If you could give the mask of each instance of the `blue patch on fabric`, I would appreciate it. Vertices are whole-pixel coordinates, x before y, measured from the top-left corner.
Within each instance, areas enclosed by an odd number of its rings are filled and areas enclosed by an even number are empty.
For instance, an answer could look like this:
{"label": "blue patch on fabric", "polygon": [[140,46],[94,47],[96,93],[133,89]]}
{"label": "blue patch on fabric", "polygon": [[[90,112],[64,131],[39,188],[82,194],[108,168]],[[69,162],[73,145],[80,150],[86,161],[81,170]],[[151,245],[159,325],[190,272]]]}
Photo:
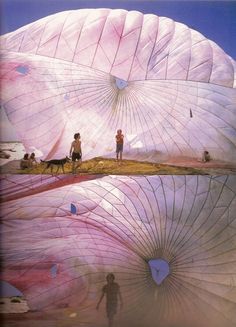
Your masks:
{"label": "blue patch on fabric", "polygon": [[51,277],[54,278],[57,276],[57,265],[56,264],[52,266],[50,270]]}
{"label": "blue patch on fabric", "polygon": [[124,89],[127,85],[128,87],[128,82],[127,82],[124,80],[117,78],[115,78],[115,80],[116,86],[120,89]]}
{"label": "blue patch on fabric", "polygon": [[77,214],[77,209],[75,205],[71,203],[71,214]]}
{"label": "blue patch on fabric", "polygon": [[149,267],[150,267],[153,280],[155,281],[157,285],[160,285],[166,278],[170,273],[170,268],[168,262],[163,259],[152,259],[148,261]]}
{"label": "blue patch on fabric", "polygon": [[29,70],[29,68],[28,67],[23,65],[20,65],[16,67],[16,71],[24,75],[28,74]]}
{"label": "blue patch on fabric", "polygon": [[69,100],[70,99],[70,95],[69,94],[65,94],[64,97],[65,100]]}

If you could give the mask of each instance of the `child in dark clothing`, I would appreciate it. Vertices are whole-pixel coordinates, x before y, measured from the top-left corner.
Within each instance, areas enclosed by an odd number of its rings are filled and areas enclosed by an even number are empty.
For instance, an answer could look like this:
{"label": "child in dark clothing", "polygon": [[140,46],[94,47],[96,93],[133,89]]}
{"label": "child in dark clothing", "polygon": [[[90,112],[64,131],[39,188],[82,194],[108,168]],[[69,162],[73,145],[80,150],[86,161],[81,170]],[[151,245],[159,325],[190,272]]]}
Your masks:
{"label": "child in dark clothing", "polygon": [[211,159],[210,155],[208,151],[204,151],[203,153],[202,160],[204,162],[209,162]]}
{"label": "child in dark clothing", "polygon": [[[74,133],[74,140],[71,144],[70,152],[70,156],[72,156],[72,173],[75,174],[78,167],[80,167],[82,162],[82,153],[81,146],[80,133],[76,133],[75,135]],[[76,161],[78,161],[78,163],[76,166]]]}
{"label": "child in dark clothing", "polygon": [[122,306],[122,299],[120,291],[120,288],[118,283],[114,282],[115,278],[114,274],[110,273],[106,276],[107,284],[103,286],[102,290],[102,294],[97,305],[97,311],[99,308],[99,306],[105,294],[106,296],[106,309],[108,320],[108,326],[111,327],[113,326],[113,322],[114,316],[117,312],[118,296],[119,298],[121,308]]}

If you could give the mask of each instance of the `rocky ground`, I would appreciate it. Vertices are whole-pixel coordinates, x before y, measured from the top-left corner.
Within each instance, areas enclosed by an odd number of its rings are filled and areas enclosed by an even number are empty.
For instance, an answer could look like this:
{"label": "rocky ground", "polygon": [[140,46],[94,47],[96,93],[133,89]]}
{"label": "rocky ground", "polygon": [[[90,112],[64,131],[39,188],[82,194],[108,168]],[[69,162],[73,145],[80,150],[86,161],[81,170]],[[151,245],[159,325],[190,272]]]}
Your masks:
{"label": "rocky ground", "polygon": [[22,313],[30,311],[26,300],[20,297],[9,297],[11,298],[6,297],[2,297],[1,299],[0,297],[0,313]]}

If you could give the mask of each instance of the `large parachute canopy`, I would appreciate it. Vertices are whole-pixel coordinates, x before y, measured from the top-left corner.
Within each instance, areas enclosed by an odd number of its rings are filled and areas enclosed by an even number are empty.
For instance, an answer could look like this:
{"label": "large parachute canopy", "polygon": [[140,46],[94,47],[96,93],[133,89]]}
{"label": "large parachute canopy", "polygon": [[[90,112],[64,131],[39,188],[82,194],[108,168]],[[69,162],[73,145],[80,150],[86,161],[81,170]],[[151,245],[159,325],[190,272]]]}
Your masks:
{"label": "large parachute canopy", "polygon": [[103,9],[83,9],[57,13],[39,20],[1,37],[1,85],[2,89],[1,102],[9,119],[16,129],[20,138],[27,149],[38,149],[44,157],[66,156],[75,132],[80,132],[83,144],[83,158],[87,159],[97,156],[111,156],[114,152],[114,136],[117,129],[122,129],[125,135],[125,157],[149,160],[161,160],[166,157],[185,156],[196,157],[201,155],[204,150],[209,150],[213,158],[236,162],[236,118],[235,61],[226,54],[221,48],[198,32],[168,18],[134,11]]}
{"label": "large parachute canopy", "polygon": [[[87,326],[106,326],[105,307],[98,313],[96,307],[107,272],[113,272],[120,286],[124,304],[122,312],[116,315],[117,326],[204,327],[231,327],[236,325],[236,217],[236,176],[107,176],[96,179],[80,181],[75,178],[72,184],[69,175],[51,177],[46,175],[10,175],[2,179],[3,197],[4,201],[1,205],[2,221],[1,236],[4,259],[1,279],[17,287],[25,296],[31,310],[38,310],[58,312],[64,325],[67,311],[78,312],[78,325],[84,321]],[[76,211],[70,209],[72,204]]]}

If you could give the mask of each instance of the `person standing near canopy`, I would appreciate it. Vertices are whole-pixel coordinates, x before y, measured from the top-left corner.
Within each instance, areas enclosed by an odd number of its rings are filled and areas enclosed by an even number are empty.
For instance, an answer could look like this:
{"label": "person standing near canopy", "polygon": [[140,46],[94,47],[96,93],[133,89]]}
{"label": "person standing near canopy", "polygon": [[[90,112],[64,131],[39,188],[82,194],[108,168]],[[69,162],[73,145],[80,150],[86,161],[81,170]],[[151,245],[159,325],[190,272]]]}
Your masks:
{"label": "person standing near canopy", "polygon": [[96,307],[97,310],[99,310],[100,303],[102,302],[104,296],[106,295],[106,309],[108,321],[108,327],[112,327],[113,325],[114,316],[117,312],[117,308],[118,300],[119,298],[120,303],[120,307],[122,310],[123,303],[121,295],[120,288],[119,284],[114,281],[116,276],[112,273],[110,273],[106,276],[107,284],[103,286],[102,291],[102,293],[98,303]]}
{"label": "person standing near canopy", "polygon": [[[76,133],[75,135],[74,133],[74,140],[71,144],[70,153],[70,157],[72,157],[72,173],[75,174],[77,168],[81,165],[82,161],[82,153],[81,146],[80,133]],[[78,160],[79,163],[76,165],[75,166],[75,162]]]}
{"label": "person standing near canopy", "polygon": [[119,164],[121,164],[122,158],[123,149],[124,139],[124,135],[122,134],[122,130],[120,129],[117,130],[116,139],[116,156],[117,162],[120,158],[120,160]]}

